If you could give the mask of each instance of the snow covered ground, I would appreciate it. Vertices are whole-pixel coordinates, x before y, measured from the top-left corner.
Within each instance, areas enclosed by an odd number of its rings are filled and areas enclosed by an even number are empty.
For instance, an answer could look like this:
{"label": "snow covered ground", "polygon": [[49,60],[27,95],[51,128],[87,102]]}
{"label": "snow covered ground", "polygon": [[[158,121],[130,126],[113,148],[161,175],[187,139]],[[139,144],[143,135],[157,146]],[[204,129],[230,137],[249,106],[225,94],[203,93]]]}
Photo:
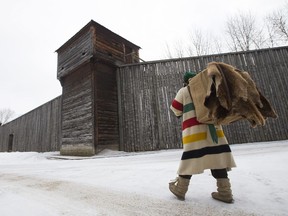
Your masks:
{"label": "snow covered ground", "polygon": [[231,145],[234,157],[238,167],[229,172],[233,192],[235,200],[235,204],[226,204],[212,199],[210,193],[216,189],[216,183],[208,170],[203,174],[193,176],[185,201],[179,201],[168,191],[168,182],[175,177],[182,150],[166,150],[151,152],[132,153],[118,152],[106,150],[91,158],[68,157],[61,157],[58,152],[41,153],[29,152],[0,153],[0,216],[58,216],[62,215],[73,216],[115,215],[120,216],[134,215],[160,216],[177,215],[181,216],[190,215],[222,215],[288,215],[288,140],[274,142]]}

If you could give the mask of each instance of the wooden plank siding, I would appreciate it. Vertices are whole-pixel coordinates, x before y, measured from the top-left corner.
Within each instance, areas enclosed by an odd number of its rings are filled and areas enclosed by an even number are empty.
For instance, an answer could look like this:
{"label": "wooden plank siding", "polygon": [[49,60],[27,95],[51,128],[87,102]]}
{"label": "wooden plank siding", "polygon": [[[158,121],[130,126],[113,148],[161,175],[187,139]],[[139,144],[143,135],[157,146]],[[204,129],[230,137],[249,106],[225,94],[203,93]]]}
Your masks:
{"label": "wooden plank siding", "polygon": [[92,20],[70,39],[59,48],[55,51],[58,53],[57,77],[61,82],[61,78],[68,75],[78,67],[92,58],[102,59],[110,61],[116,65],[126,63],[139,63],[139,51],[140,47],[132,43]]}
{"label": "wooden plank siding", "polygon": [[94,64],[94,72],[94,108],[95,106],[94,115],[95,113],[94,121],[95,125],[94,126],[96,135],[95,136],[95,141],[98,152],[102,149],[107,147],[119,150],[119,136],[118,113],[118,102],[117,91],[116,72],[117,68],[115,66],[98,62]]}
{"label": "wooden plank siding", "polygon": [[3,152],[8,151],[9,147],[9,137],[12,138],[11,142],[11,147],[10,151],[34,151],[39,152],[56,151],[60,151],[60,140],[61,129],[60,125],[61,121],[61,96],[56,98],[33,110],[10,122],[0,127],[0,151]]}
{"label": "wooden plank siding", "polygon": [[62,137],[61,154],[66,155],[91,155],[95,154],[94,138],[93,123],[94,110],[93,105],[93,94],[92,86],[93,74],[91,68],[91,63],[84,64],[80,68],[69,75],[62,78],[62,105],[61,109],[62,111],[61,115],[62,123]]}
{"label": "wooden plank siding", "polygon": [[244,52],[232,53],[177,59],[173,59],[143,63],[139,64],[122,66],[117,71],[118,86],[119,108],[120,149],[126,151],[141,151],[162,149],[177,148],[181,147],[181,120],[178,120],[170,110],[170,105],[177,92],[182,85],[182,81],[184,72],[190,70],[198,72],[206,68],[207,64],[212,61],[218,61],[228,63],[242,70],[248,71],[260,90],[271,103],[276,110],[279,116],[277,119],[268,119],[265,126],[252,129],[247,121],[238,122],[224,127],[225,133],[230,144],[241,143],[277,140],[283,140],[288,138],[288,129],[287,125],[288,113],[288,75],[288,47],[281,47],[279,48],[267,49]]}
{"label": "wooden plank siding", "polygon": [[81,32],[81,34],[76,39],[68,44],[64,47],[59,48],[57,51],[58,55],[57,73],[57,77],[60,81],[62,76],[63,77],[67,75],[85,62],[90,61],[90,59],[93,55],[93,29],[89,30],[91,31]]}
{"label": "wooden plank siding", "polygon": [[112,58],[114,62],[136,63],[138,64],[139,60],[136,56],[136,58],[132,58],[130,54],[134,51],[137,57],[138,55],[138,49],[133,49],[118,40],[112,36],[108,36],[98,31],[97,33],[96,31],[97,37],[95,41],[95,50],[96,56],[100,54],[101,55],[106,56]]}

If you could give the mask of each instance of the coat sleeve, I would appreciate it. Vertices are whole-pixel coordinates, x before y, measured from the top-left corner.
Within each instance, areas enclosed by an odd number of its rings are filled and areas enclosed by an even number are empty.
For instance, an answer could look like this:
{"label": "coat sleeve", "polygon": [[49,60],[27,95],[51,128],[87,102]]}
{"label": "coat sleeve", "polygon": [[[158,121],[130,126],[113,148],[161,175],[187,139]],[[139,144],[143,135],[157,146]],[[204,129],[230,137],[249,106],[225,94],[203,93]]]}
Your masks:
{"label": "coat sleeve", "polygon": [[170,108],[174,113],[177,117],[178,117],[182,116],[183,112],[183,89],[184,88],[180,89],[176,95],[176,96],[173,100],[171,105]]}

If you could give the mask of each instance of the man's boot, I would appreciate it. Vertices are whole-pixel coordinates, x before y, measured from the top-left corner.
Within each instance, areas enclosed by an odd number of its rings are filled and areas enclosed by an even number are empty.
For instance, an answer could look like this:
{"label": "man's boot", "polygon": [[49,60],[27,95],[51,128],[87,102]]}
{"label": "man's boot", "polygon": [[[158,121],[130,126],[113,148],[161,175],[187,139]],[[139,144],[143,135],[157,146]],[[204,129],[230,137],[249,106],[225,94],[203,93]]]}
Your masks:
{"label": "man's boot", "polygon": [[179,176],[174,180],[172,180],[169,184],[169,188],[172,193],[180,200],[185,200],[185,195],[188,190],[188,186],[189,186],[190,179],[186,179]]}
{"label": "man's boot", "polygon": [[214,192],[211,194],[214,199],[227,203],[233,203],[233,197],[231,187],[230,180],[227,178],[220,178],[218,179],[217,180],[217,191],[219,192]]}

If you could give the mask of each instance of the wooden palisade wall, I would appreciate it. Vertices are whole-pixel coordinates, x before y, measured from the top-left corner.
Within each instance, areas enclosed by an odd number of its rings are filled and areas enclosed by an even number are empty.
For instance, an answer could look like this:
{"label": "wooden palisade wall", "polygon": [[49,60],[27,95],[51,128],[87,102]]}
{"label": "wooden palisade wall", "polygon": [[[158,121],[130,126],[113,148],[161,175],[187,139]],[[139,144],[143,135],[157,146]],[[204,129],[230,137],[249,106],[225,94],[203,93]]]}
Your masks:
{"label": "wooden palisade wall", "polygon": [[[72,74],[61,81],[65,86],[63,90],[63,95],[0,127],[0,151],[8,151],[9,137],[13,139],[12,151],[56,151],[60,149],[61,144],[87,143],[92,146],[96,142],[102,148],[113,146],[120,142],[120,150],[129,151],[144,151],[162,149],[181,148],[181,120],[177,119],[170,110],[170,104],[176,93],[181,86],[183,73],[188,70],[201,71],[210,61],[221,61],[233,65],[242,70],[248,71],[261,91],[268,99],[274,107],[279,115],[279,119],[268,119],[265,126],[252,129],[249,123],[244,121],[232,124],[224,127],[229,143],[242,143],[288,139],[288,128],[286,124],[288,117],[288,103],[287,99],[288,89],[287,70],[288,62],[288,47],[279,47],[281,48],[268,49],[245,52],[178,59],[173,59],[128,65],[124,65],[117,69],[113,64],[94,61],[85,63]],[[118,86],[118,93],[114,90]],[[119,113],[119,122],[117,117]]]}
{"label": "wooden palisade wall", "polygon": [[281,47],[279,48],[258,50],[254,51],[233,53],[178,59],[173,59],[123,66],[119,68],[118,73],[119,114],[120,144],[122,150],[127,151],[138,151],[164,149],[181,147],[181,120],[177,119],[170,110],[170,105],[177,92],[182,85],[183,75],[185,71],[192,70],[198,72],[204,69],[210,61],[215,61],[224,62],[233,65],[239,69],[249,72],[252,78],[263,94],[271,103],[280,117],[276,119],[268,119],[265,126],[252,129],[249,123],[245,121],[238,122],[224,127],[228,141],[231,143],[241,143],[265,141],[288,139],[288,129],[287,125],[288,111],[288,47]]}
{"label": "wooden palisade wall", "polygon": [[61,121],[61,112],[60,108],[61,100],[61,96],[56,98],[33,110],[22,116],[0,127],[0,151],[35,151],[40,152],[55,151],[59,151],[60,147],[60,137],[61,129],[60,125]]}

